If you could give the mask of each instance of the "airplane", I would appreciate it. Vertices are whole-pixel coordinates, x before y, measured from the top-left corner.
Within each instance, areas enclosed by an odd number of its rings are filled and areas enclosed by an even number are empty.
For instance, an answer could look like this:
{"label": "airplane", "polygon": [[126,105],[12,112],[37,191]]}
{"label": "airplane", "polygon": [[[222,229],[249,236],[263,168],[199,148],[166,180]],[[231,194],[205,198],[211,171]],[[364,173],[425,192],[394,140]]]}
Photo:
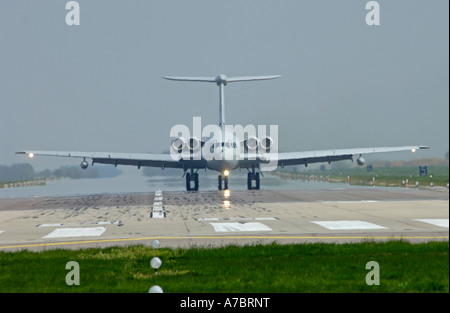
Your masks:
{"label": "airplane", "polygon": [[[314,163],[329,163],[344,160],[354,160],[356,155],[358,165],[362,167],[365,163],[363,155],[378,153],[405,151],[414,151],[422,149],[429,149],[429,147],[420,145],[414,146],[338,149],[311,151],[287,152],[274,152],[270,149],[276,146],[273,138],[269,137],[258,138],[248,135],[247,140],[232,134],[227,134],[228,129],[225,123],[225,112],[224,87],[230,83],[252,81],[279,79],[281,75],[232,77],[222,74],[215,77],[183,77],[163,76],[165,80],[214,83],[219,87],[219,123],[218,127],[222,135],[218,137],[211,138],[206,142],[196,137],[187,138],[179,137],[172,141],[169,153],[160,154],[144,153],[87,152],[67,151],[34,151],[28,150],[16,152],[16,154],[24,154],[32,158],[36,156],[49,156],[79,158],[83,159],[80,165],[82,169],[88,168],[89,164],[86,159],[92,159],[91,164],[99,163],[104,164],[137,166],[138,170],[142,167],[178,168],[183,170],[186,181],[186,191],[199,191],[199,178],[198,171],[201,169],[218,171],[218,190],[228,189],[228,179],[230,171],[243,168],[248,170],[247,179],[247,190],[260,190],[260,178],[265,165],[270,162],[276,166],[302,165],[307,166]],[[200,152],[213,151],[212,157],[206,157]],[[225,157],[232,154],[233,158]],[[209,142],[209,147],[204,146]]]}

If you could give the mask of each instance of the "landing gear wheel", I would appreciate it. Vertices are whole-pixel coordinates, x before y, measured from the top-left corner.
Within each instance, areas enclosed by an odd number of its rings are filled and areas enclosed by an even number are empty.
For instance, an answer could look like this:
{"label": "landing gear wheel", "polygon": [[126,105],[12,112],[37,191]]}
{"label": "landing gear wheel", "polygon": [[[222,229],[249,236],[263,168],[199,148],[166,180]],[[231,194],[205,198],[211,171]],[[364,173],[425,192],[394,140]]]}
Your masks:
{"label": "landing gear wheel", "polygon": [[[199,187],[199,184],[198,173],[186,173],[186,190],[189,191],[198,191]],[[195,182],[193,187],[191,187],[191,181]]]}
{"label": "landing gear wheel", "polygon": [[218,190],[222,190],[222,175],[219,175],[218,178]]}
{"label": "landing gear wheel", "polygon": [[[260,174],[259,172],[255,173],[254,172],[250,172],[248,173],[247,184],[248,190],[260,190]],[[253,181],[255,181],[255,186],[253,186]]]}
{"label": "landing gear wheel", "polygon": [[190,173],[187,173],[186,176],[186,189],[187,191],[191,191],[191,187],[190,180],[191,182],[191,177]]}
{"label": "landing gear wheel", "polygon": [[228,190],[228,176],[225,176],[224,179],[224,190]]}
{"label": "landing gear wheel", "polygon": [[198,173],[195,173],[193,174],[194,178],[193,176],[194,184],[194,191],[198,191],[199,187],[199,184]]}

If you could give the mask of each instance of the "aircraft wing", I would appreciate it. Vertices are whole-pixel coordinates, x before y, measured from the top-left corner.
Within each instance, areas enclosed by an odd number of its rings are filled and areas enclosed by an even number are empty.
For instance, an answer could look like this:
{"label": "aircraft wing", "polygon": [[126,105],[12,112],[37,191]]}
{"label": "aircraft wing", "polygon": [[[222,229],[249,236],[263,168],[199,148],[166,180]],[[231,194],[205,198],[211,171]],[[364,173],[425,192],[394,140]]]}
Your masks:
{"label": "aircraft wing", "polygon": [[173,160],[170,154],[159,154],[137,153],[121,153],[99,152],[86,152],[64,151],[22,151],[15,154],[25,154],[30,157],[39,156],[71,157],[76,158],[91,159],[93,164],[97,163],[119,165],[129,165],[141,167],[142,166],[168,168],[183,168],[183,162],[179,161]]}
{"label": "aircraft wing", "polygon": [[306,165],[313,163],[327,162],[329,163],[342,160],[353,160],[354,156],[358,157],[363,155],[375,153],[409,151],[414,152],[420,149],[429,149],[429,146],[402,146],[398,147],[387,147],[365,148],[340,149],[330,150],[307,151],[303,152],[287,152],[275,154],[270,154],[262,155],[256,159],[258,161],[244,160],[240,163],[240,167],[248,167],[257,163],[269,163],[260,160],[277,160],[277,165],[283,167],[289,165]]}

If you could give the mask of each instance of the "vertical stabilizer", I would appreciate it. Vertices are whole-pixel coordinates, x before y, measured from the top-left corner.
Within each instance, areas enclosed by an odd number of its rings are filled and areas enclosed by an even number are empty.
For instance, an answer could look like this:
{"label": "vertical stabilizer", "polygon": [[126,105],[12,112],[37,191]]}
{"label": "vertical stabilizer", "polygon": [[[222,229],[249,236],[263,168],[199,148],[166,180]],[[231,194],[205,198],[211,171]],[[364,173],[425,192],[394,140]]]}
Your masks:
{"label": "vertical stabilizer", "polygon": [[224,88],[228,83],[237,82],[249,81],[262,80],[268,80],[278,78],[282,76],[278,75],[258,76],[231,77],[228,77],[223,74],[216,77],[172,77],[164,76],[163,78],[165,79],[177,81],[205,82],[216,83],[219,87],[219,126],[224,132],[225,120],[225,105]]}

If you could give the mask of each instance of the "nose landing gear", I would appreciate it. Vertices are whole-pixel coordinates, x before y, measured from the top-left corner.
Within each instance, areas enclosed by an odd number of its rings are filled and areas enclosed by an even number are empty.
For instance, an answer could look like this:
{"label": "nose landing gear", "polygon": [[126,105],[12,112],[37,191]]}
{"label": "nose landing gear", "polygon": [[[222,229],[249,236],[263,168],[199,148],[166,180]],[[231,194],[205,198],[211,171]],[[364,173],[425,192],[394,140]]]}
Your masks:
{"label": "nose landing gear", "polygon": [[228,189],[228,176],[229,172],[226,170],[225,172],[224,170],[223,176],[221,175],[218,176],[218,190],[222,190],[222,181],[223,183],[223,189],[226,190]]}

